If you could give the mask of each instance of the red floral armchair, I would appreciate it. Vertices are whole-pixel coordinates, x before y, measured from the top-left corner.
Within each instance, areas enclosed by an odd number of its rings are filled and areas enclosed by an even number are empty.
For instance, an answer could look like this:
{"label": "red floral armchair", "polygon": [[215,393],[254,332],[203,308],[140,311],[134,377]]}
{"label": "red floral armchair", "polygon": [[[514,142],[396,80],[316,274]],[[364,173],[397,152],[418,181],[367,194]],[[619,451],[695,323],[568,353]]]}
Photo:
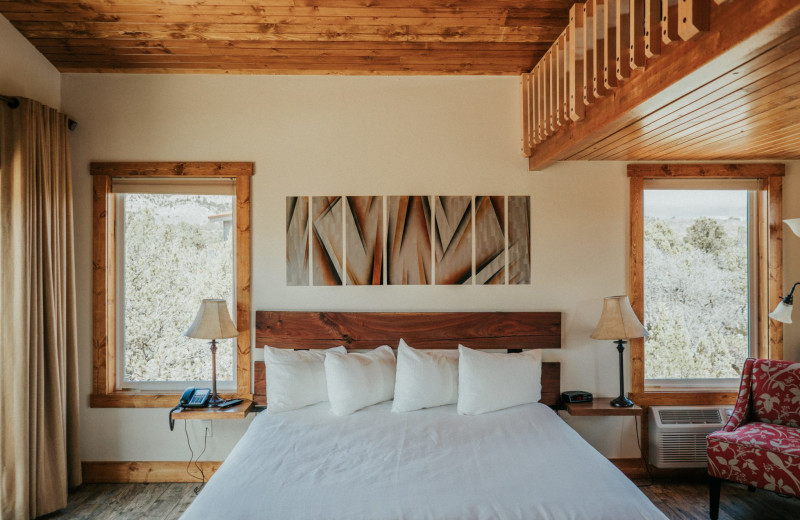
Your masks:
{"label": "red floral armchair", "polygon": [[800,363],[796,362],[750,358],[745,361],[740,388],[734,411],[723,429],[708,435],[707,459],[708,471],[711,477],[710,492],[710,518],[714,520],[718,518],[721,480],[728,480],[794,497],[800,497]]}

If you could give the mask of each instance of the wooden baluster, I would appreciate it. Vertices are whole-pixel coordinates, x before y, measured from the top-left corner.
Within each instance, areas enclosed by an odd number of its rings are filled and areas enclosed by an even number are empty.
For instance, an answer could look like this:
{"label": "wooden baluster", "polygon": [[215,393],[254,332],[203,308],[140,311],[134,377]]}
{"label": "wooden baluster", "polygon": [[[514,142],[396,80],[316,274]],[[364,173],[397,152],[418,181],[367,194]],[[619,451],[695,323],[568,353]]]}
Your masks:
{"label": "wooden baluster", "polygon": [[645,66],[646,58],[644,51],[644,4],[645,0],[629,0],[630,18],[630,40],[629,44],[630,52],[630,57],[629,61],[632,70]]}
{"label": "wooden baluster", "polygon": [[540,126],[541,130],[540,137],[543,141],[550,135],[549,124],[549,113],[547,99],[548,94],[547,83],[547,69],[544,65],[544,57],[539,63],[537,70],[539,82],[539,89],[540,101],[539,105],[540,111]]}
{"label": "wooden baluster", "polygon": [[560,53],[560,41],[557,37],[552,47],[553,54],[551,71],[553,75],[551,84],[553,91],[553,106],[554,122],[556,129],[564,124],[562,107],[561,102],[561,98],[560,85],[562,84],[561,77],[561,67],[559,59]]}
{"label": "wooden baluster", "polygon": [[645,55],[649,60],[660,55],[661,51],[660,17],[661,7],[661,0],[646,0],[645,5]]}
{"label": "wooden baluster", "polygon": [[679,30],[678,28],[679,36],[685,41],[689,40],[697,36],[700,32],[707,31],[709,27],[709,13],[710,7],[709,0],[680,0],[678,6]]}
{"label": "wooden baluster", "polygon": [[591,1],[582,5],[583,17],[583,99],[584,104],[588,105],[593,103],[595,99],[593,84],[594,68],[594,51],[595,39],[593,33],[593,24],[591,6]]}
{"label": "wooden baluster", "polygon": [[555,58],[557,57],[557,52],[555,49],[555,42],[547,52],[547,59],[546,63],[548,71],[548,81],[547,88],[548,92],[549,114],[549,122],[551,132],[555,132],[558,128],[557,91],[557,82]]}
{"label": "wooden baluster", "polygon": [[552,92],[550,88],[550,77],[549,56],[549,52],[546,52],[541,61],[540,60],[541,66],[542,81],[541,85],[542,89],[544,106],[543,109],[543,123],[544,135],[548,136],[552,135],[551,127],[552,121],[552,104],[550,99]]}
{"label": "wooden baluster", "polygon": [[523,73],[521,77],[522,103],[522,152],[525,157],[531,157],[531,144],[530,109],[530,73]]}
{"label": "wooden baluster", "polygon": [[569,122],[569,105],[567,101],[568,83],[567,36],[567,29],[559,36],[558,43],[558,68],[559,72],[558,81],[558,105],[559,121],[562,126]]}
{"label": "wooden baluster", "polygon": [[541,115],[541,94],[539,86],[539,67],[537,63],[531,73],[532,75],[532,90],[534,98],[534,104],[533,108],[534,112],[534,128],[535,142],[540,143],[542,140]]}
{"label": "wooden baluster", "polygon": [[667,44],[679,40],[678,29],[678,0],[662,0],[661,26],[662,34],[662,43]]}
{"label": "wooden baluster", "polygon": [[617,19],[616,13],[617,5],[617,0],[605,0],[603,16],[603,31],[605,35],[605,50],[603,58],[604,86],[608,89],[614,88],[618,85],[616,72],[617,64]]}
{"label": "wooden baluster", "polygon": [[630,77],[631,72],[630,61],[630,25],[629,0],[616,0],[616,31],[617,35],[616,44],[616,55],[617,67],[616,74],[618,79],[622,80]]}
{"label": "wooden baluster", "polygon": [[583,8],[578,4],[573,4],[570,10],[569,35],[570,33],[568,50],[569,54],[569,94],[570,120],[577,121],[583,119],[585,113],[583,99],[583,72],[584,68],[583,63]]}
{"label": "wooden baluster", "polygon": [[529,75],[530,92],[529,97],[530,126],[531,130],[530,134],[531,138],[531,150],[537,144],[541,142],[538,136],[537,127],[536,92],[536,83],[533,69]]}
{"label": "wooden baluster", "polygon": [[607,94],[604,78],[605,78],[604,68],[606,39],[606,35],[604,25],[604,0],[589,0],[590,8],[592,12],[593,34],[595,44],[593,72],[593,88],[595,96],[601,97]]}

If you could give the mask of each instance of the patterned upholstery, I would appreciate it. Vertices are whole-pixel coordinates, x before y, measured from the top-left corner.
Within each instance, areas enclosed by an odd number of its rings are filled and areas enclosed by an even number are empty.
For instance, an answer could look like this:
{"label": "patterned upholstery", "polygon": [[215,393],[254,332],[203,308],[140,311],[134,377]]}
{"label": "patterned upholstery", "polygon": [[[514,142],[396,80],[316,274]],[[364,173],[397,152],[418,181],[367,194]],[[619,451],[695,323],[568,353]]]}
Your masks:
{"label": "patterned upholstery", "polygon": [[744,365],[741,384],[734,412],[723,429],[708,435],[707,461],[709,474],[712,478],[711,517],[717,519],[719,494],[719,478],[796,497],[800,495],[800,363],[787,361],[756,359],[747,359]]}

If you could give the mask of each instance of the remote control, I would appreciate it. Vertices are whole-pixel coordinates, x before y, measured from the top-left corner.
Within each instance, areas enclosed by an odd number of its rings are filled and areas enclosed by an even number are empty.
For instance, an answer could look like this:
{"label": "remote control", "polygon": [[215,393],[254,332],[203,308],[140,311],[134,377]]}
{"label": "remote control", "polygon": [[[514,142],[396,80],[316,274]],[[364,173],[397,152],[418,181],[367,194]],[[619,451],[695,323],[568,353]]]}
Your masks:
{"label": "remote control", "polygon": [[234,406],[243,402],[243,400],[241,399],[234,399],[232,400],[226,401],[219,405],[218,404],[218,408],[225,408],[229,407]]}

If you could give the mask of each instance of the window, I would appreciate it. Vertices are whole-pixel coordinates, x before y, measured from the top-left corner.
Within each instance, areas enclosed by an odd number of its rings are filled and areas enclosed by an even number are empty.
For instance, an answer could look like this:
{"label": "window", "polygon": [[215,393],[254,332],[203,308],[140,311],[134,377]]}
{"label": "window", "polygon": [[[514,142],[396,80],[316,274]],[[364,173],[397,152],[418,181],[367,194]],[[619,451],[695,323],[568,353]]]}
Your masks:
{"label": "window", "polygon": [[782,357],[782,328],[766,316],[781,293],[780,209],[782,165],[681,165],[631,165],[631,302],[651,334],[650,338],[631,341],[632,373],[632,393],[640,404],[695,402],[732,402],[737,390],[741,367],[746,357]]}
{"label": "window", "polygon": [[[203,298],[221,298],[226,300],[229,309],[235,309],[233,267],[234,245],[230,225],[233,215],[233,182],[218,186],[208,194],[188,194],[198,184],[183,182],[184,186],[154,186],[173,193],[151,193],[153,184],[136,179],[119,190],[117,182],[111,185],[116,198],[117,292],[119,296],[117,327],[117,388],[182,389],[195,382],[197,386],[210,386],[211,358],[199,349],[204,342],[186,337],[184,333],[193,320]],[[217,364],[217,382],[219,390],[233,390],[235,386],[234,353],[233,339],[218,341]],[[228,190],[230,195],[218,194]]]}
{"label": "window", "polygon": [[104,163],[91,165],[94,178],[95,289],[94,293],[95,381],[91,404],[98,407],[117,406],[156,407],[173,405],[174,395],[187,386],[210,386],[211,360],[207,345],[201,341],[187,338],[183,335],[194,318],[202,298],[217,297],[225,299],[240,334],[237,339],[218,341],[217,362],[217,383],[220,390],[231,395],[250,398],[250,318],[249,283],[250,277],[249,194],[252,165],[248,163]]}
{"label": "window", "polygon": [[644,182],[644,310],[645,326],[652,335],[644,341],[646,386],[736,387],[744,360],[757,350],[757,318],[753,312],[759,307],[755,298],[758,293],[756,229],[757,187],[748,190],[747,182],[702,180],[687,182],[670,180],[660,183]]}

